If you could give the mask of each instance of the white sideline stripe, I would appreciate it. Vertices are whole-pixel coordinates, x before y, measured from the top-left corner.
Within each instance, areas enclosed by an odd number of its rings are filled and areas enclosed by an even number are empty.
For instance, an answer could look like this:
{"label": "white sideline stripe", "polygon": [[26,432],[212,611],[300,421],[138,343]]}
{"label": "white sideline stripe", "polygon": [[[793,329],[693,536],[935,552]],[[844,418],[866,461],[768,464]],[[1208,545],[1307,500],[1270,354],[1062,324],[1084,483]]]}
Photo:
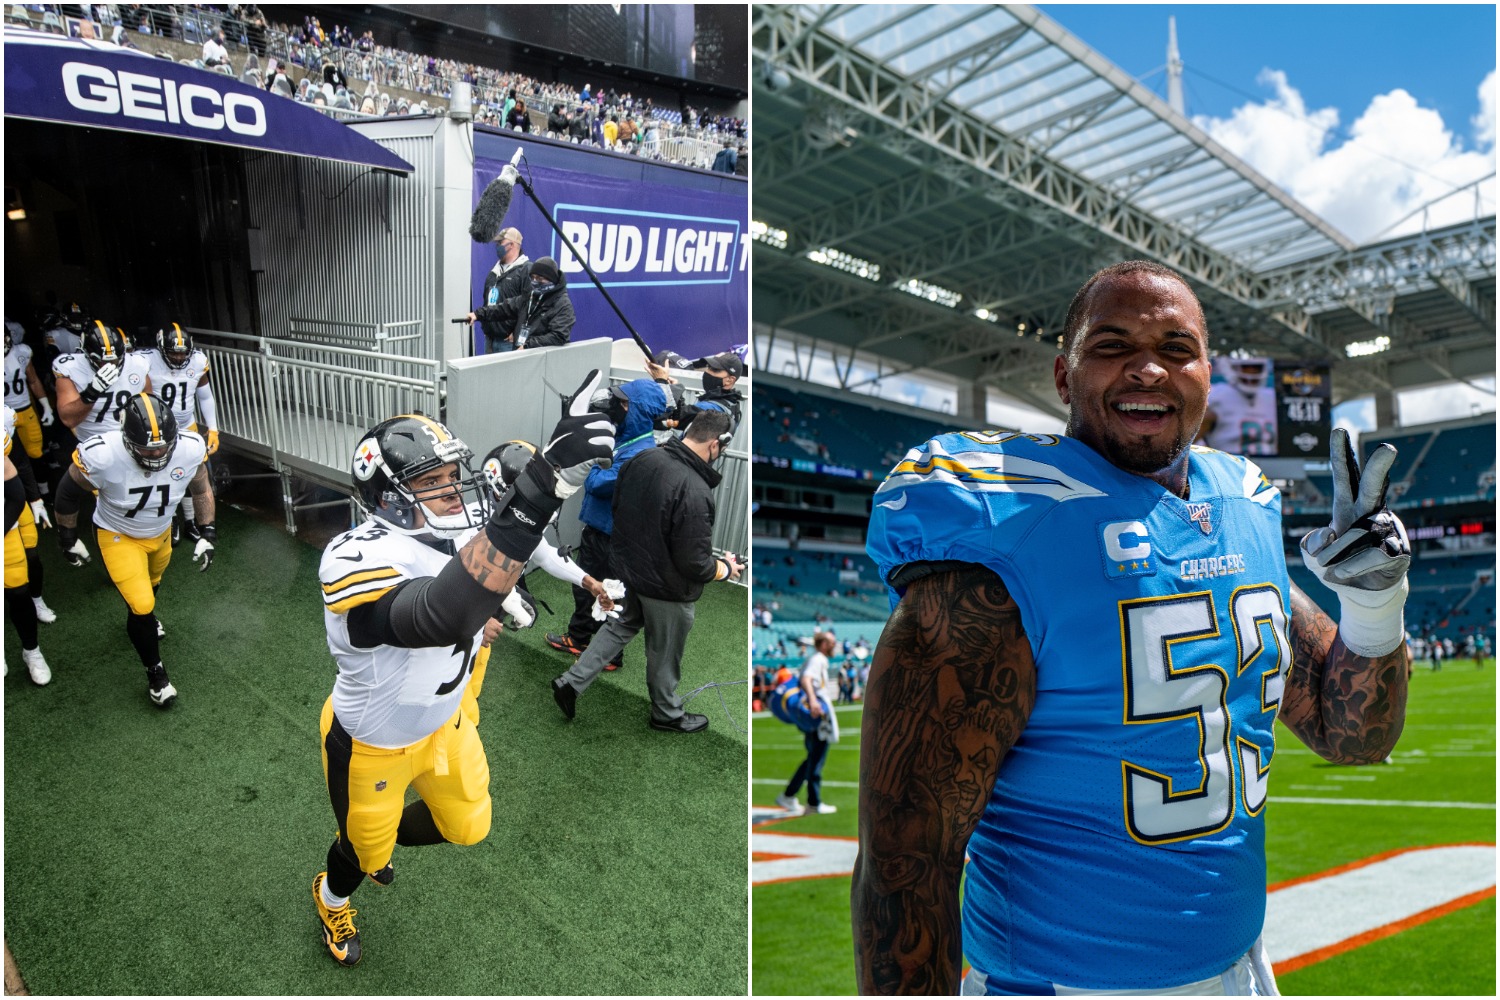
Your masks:
{"label": "white sideline stripe", "polygon": [[[851,705],[833,705],[834,711],[839,713],[862,711],[864,706],[862,703]],[[773,718],[775,717],[771,711],[767,710],[751,713],[751,719],[757,719]]]}
{"label": "white sideline stripe", "polygon": [[1277,803],[1296,803],[1305,804],[1416,808],[1445,808],[1495,810],[1497,805],[1490,803],[1392,800],[1310,797],[1290,797],[1270,796],[1269,801]]}
{"label": "white sideline stripe", "polygon": [[[824,779],[821,784],[826,788],[853,788],[857,789],[859,785],[857,781],[848,781],[830,780]],[[752,778],[752,784],[763,785],[771,785],[783,787],[787,784],[787,779],[781,778]]]}
{"label": "white sideline stripe", "polygon": [[787,879],[848,875],[852,873],[858,850],[858,842],[818,837],[803,837],[751,831],[751,853],[796,855],[788,858],[754,861],[752,865],[752,880],[754,884]]}
{"label": "white sideline stripe", "polygon": [[1263,939],[1272,963],[1280,963],[1328,947],[1496,885],[1494,846],[1454,846],[1411,851],[1345,872],[1294,885],[1269,893]]}

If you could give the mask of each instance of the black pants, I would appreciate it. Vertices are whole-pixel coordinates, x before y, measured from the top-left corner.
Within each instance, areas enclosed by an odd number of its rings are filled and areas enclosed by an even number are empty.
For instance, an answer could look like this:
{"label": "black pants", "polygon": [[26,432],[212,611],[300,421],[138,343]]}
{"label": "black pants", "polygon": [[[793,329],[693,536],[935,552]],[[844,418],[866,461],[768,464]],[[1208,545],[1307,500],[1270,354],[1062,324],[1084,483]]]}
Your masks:
{"label": "black pants", "polygon": [[[587,575],[601,581],[607,578],[619,579],[618,575],[613,570],[610,535],[588,525],[583,525],[579,549],[571,557]],[[568,633],[575,643],[585,646],[603,624],[593,619],[591,610],[595,601],[594,594],[575,585],[572,589],[575,605],[568,627]]]}
{"label": "black pants", "polygon": [[795,798],[805,781],[808,788],[808,804],[814,808],[821,803],[821,784],[822,772],[830,744],[821,738],[818,731],[804,733],[804,744],[808,754],[794,774],[785,791],[787,798]]}

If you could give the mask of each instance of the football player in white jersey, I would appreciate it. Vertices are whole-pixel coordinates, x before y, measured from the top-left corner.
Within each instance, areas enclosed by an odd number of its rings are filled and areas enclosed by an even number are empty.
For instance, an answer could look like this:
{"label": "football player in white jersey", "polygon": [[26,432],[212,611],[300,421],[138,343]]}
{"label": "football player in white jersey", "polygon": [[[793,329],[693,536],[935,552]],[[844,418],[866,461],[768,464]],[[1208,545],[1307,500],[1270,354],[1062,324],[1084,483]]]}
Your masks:
{"label": "football player in white jersey", "polygon": [[119,428],[98,434],[80,444],[60,485],[55,509],[59,541],[65,552],[75,555],[82,546],[76,531],[80,500],[92,489],[99,493],[93,516],[100,553],[111,578],[127,605],[126,631],[147,672],[149,698],[158,708],[169,708],[177,696],[160,658],[159,639],[164,632],[155,614],[156,592],[171,557],[170,524],[175,508],[187,491],[193,491],[200,536],[193,557],[204,571],[212,564],[216,537],[214,500],[205,464],[207,444],[196,432],[179,431],[171,411],[155,395],[140,393],[127,399]]}
{"label": "football player in white jersey", "polygon": [[[355,450],[351,474],[368,519],[329,543],[320,566],[328,644],[339,671],[320,721],[326,784],[339,832],[327,853],[327,867],[311,883],[325,945],[334,961],[352,967],[363,954],[349,898],[367,875],[388,883],[393,847],[443,843],[476,844],[487,835],[490,824],[489,770],[483,747],[463,703],[473,665],[485,639],[485,627],[517,584],[551,517],[582,484],[592,466],[613,456],[613,429],[606,416],[587,412],[591,391],[602,378],[596,369],[572,397],[545,450],[533,456],[515,483],[491,505],[488,489],[469,466],[472,452],[441,423],[419,415],[397,416],[370,429]],[[408,785],[420,798],[404,806]]]}
{"label": "football player in white jersey", "polygon": [[[80,445],[94,436],[120,426],[121,415],[134,395],[152,390],[145,357],[130,353],[121,333],[96,319],[83,336],[80,353],[60,356],[53,362],[58,415],[75,436]],[[80,542],[76,549],[71,549],[64,555],[72,565],[78,566],[90,560],[87,548]]]}
{"label": "football player in white jersey", "polygon": [[[218,450],[216,405],[209,379],[209,362],[205,352],[195,348],[192,336],[176,322],[157,331],[155,347],[142,349],[138,353],[147,359],[152,390],[174,414],[180,427],[199,433],[197,415],[201,412],[210,457]],[[193,542],[197,541],[192,498],[190,494],[182,501],[183,533]],[[177,540],[178,521],[173,519],[174,545]]]}
{"label": "football player in white jersey", "polygon": [[52,527],[52,521],[43,502],[30,460],[23,448],[16,447],[16,424],[14,411],[7,404],[0,408],[3,413],[4,453],[17,469],[18,477],[28,509],[21,515],[17,526],[24,555],[25,586],[31,598],[37,620],[49,624],[57,621],[57,615],[46,603],[43,597],[44,568],[38,549],[38,531],[41,526]]}
{"label": "football player in white jersey", "polygon": [[5,380],[4,403],[15,412],[17,434],[27,455],[33,459],[41,458],[42,450],[42,427],[51,426],[54,418],[49,400],[34,367],[32,350],[15,331],[15,325],[7,318],[5,322]]}
{"label": "football player in white jersey", "polygon": [[47,684],[51,678],[50,669],[39,647],[37,622],[38,617],[28,589],[28,562],[21,535],[23,526],[31,518],[17,468],[9,457],[11,436],[7,425],[4,442],[6,454],[4,461],[4,580],[6,616],[15,628],[20,642],[23,661],[33,682],[39,686]]}
{"label": "football player in white jersey", "polygon": [[59,356],[76,353],[80,350],[83,336],[92,324],[86,313],[76,302],[61,313],[50,318],[49,328],[44,331],[44,338],[47,344],[54,348]]}
{"label": "football player in white jersey", "polygon": [[1268,361],[1263,358],[1253,358],[1239,351],[1219,360],[1227,379],[1210,387],[1207,406],[1199,438],[1210,447],[1232,454],[1256,456],[1275,456],[1277,452],[1277,415],[1275,391],[1267,382]]}

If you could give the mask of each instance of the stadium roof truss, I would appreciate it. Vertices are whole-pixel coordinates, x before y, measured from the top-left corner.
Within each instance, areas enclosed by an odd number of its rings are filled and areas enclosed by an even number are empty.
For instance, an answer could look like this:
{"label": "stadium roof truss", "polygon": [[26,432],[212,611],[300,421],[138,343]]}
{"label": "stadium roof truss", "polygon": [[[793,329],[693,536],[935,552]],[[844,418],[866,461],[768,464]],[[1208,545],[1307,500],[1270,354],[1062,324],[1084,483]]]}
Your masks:
{"label": "stadium roof truss", "polygon": [[[1070,295],[1095,269],[1131,256],[1160,260],[1196,283],[1218,349],[1243,346],[1273,356],[1341,362],[1338,396],[1494,372],[1494,218],[1361,248],[1223,148],[1138,82],[1030,6],[812,5],[754,6],[755,105],[753,218],[788,233],[785,249],[756,242],[754,318],[846,352],[871,351],[902,365],[946,371],[1021,396],[1051,397],[1051,362]],[[807,254],[830,249],[879,266],[878,279],[816,263]],[[1392,346],[1379,354],[1345,360],[1345,345],[1384,336]]]}

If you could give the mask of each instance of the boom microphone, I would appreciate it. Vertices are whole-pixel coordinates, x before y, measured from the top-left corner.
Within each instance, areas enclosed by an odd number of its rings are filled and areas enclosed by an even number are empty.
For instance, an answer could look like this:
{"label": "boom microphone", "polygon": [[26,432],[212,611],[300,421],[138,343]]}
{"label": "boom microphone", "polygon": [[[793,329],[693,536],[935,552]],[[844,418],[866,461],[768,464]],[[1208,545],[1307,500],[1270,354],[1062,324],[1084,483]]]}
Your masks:
{"label": "boom microphone", "polygon": [[519,177],[518,164],[523,154],[523,148],[518,146],[510,161],[502,170],[499,175],[488,184],[473,212],[469,231],[472,239],[479,243],[492,242],[497,236],[507,213],[515,185]]}

